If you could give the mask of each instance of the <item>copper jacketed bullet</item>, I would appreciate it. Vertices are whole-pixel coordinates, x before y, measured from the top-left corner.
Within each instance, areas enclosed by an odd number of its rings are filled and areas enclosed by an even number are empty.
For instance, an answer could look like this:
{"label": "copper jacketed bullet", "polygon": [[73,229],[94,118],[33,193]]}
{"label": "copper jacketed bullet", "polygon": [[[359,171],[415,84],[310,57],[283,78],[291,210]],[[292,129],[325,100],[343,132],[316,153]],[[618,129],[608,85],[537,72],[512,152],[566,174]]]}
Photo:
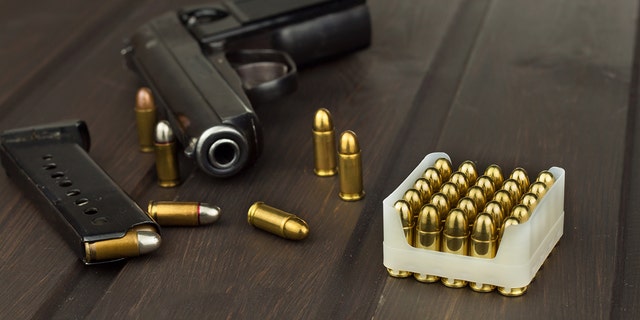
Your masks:
{"label": "copper jacketed bullet", "polygon": [[536,180],[537,182],[541,182],[547,185],[547,187],[552,187],[550,186],[554,184],[555,179],[552,173],[548,171],[544,170],[545,171],[540,172]]}
{"label": "copper jacketed bullet", "polygon": [[479,177],[476,181],[475,185],[483,190],[486,197],[491,198],[493,195],[496,189],[493,180],[488,176],[484,175]]}
{"label": "copper jacketed bullet", "polygon": [[[478,216],[473,226],[470,238],[470,244],[469,255],[473,257],[489,259],[493,259],[495,257],[497,250],[497,230],[491,217],[488,214],[484,213]],[[471,282],[469,285],[472,290],[479,292],[489,292],[494,290],[495,286],[483,283]]]}
{"label": "copper jacketed bullet", "polygon": [[[415,239],[414,243],[415,247],[429,250],[440,251],[441,220],[436,208],[430,204],[426,204],[421,209],[418,217],[418,221],[416,226]],[[418,281],[431,283],[439,280],[439,276],[418,273],[414,273],[414,278],[418,280]]]}
{"label": "copper jacketed bullet", "polygon": [[469,160],[468,160],[466,161],[465,161],[459,166],[458,171],[462,173],[467,177],[469,184],[474,184],[478,178],[478,174],[477,169],[475,163]]}
{"label": "copper jacketed bullet", "polygon": [[547,186],[545,183],[538,181],[534,182],[530,186],[529,192],[534,194],[540,199],[543,197],[546,192],[547,188]]}
{"label": "copper jacketed bullet", "polygon": [[510,194],[505,190],[498,190],[494,195],[493,200],[501,204],[502,208],[504,212],[509,212],[511,209],[515,204],[515,203],[512,199]]}
{"label": "copper jacketed bullet", "polygon": [[131,229],[121,238],[90,242],[85,243],[85,260],[88,262],[93,262],[111,260],[121,258],[139,256],[153,251],[159,248],[161,243],[161,239],[159,233],[153,226],[145,225],[141,225]]}
{"label": "copper jacketed bullet", "polygon": [[[520,296],[524,294],[527,290],[528,286],[514,288],[498,287],[498,292],[503,295],[508,296]],[[514,225],[518,225],[519,221],[514,217],[508,217],[510,218],[506,219],[502,227],[502,229],[500,233],[500,238],[502,238],[502,236],[507,228]]]}
{"label": "copper jacketed bullet", "polygon": [[136,117],[136,121],[140,150],[144,152],[154,152],[154,131],[157,119],[156,118],[157,109],[150,89],[145,87],[138,89],[136,97],[136,102],[134,110]]}
{"label": "copper jacketed bullet", "polygon": [[463,197],[465,198],[460,199],[456,207],[464,212],[470,226],[473,224],[477,216],[478,211],[474,201],[472,199],[468,197]]}
{"label": "copper jacketed bullet", "polygon": [[449,213],[450,207],[448,198],[443,194],[439,192],[432,195],[432,196],[429,203],[433,204],[437,209],[441,220],[443,221],[445,220],[448,213]]}
{"label": "copper jacketed bullet", "polygon": [[432,167],[428,167],[423,174],[423,178],[427,180],[431,186],[434,192],[439,189],[443,181],[439,171]]}
{"label": "copper jacketed bullet", "polygon": [[309,233],[309,228],[306,222],[295,215],[267,205],[262,202],[256,202],[248,209],[248,222],[250,225],[286,239],[295,240],[301,240],[306,238]]}
{"label": "copper jacketed bullet", "polygon": [[518,202],[522,195],[523,194],[518,183],[515,179],[509,178],[504,181],[502,187],[500,189],[505,190],[511,194],[513,202]]}
{"label": "copper jacketed bullet", "polygon": [[220,213],[220,208],[206,203],[192,202],[158,201],[150,201],[148,205],[148,212],[149,216],[162,226],[196,226],[214,223],[218,220]]}
{"label": "copper jacketed bullet", "polygon": [[531,211],[529,209],[526,205],[522,204],[517,204],[512,210],[510,214],[511,217],[513,217],[517,218],[520,223],[524,223],[529,220]]}
{"label": "copper jacketed bullet", "polygon": [[313,131],[314,153],[315,164],[314,171],[317,176],[334,176],[337,172],[336,150],[335,141],[335,136],[333,123],[331,115],[327,109],[321,108],[316,113],[314,119],[312,131]]}
{"label": "copper jacketed bullet", "polygon": [[475,204],[477,209],[483,208],[487,200],[487,197],[484,191],[478,186],[472,186],[467,192],[466,197],[467,197],[474,201]]}
{"label": "copper jacketed bullet", "polygon": [[490,215],[493,219],[496,226],[501,226],[502,222],[506,217],[507,212],[505,212],[502,206],[499,202],[498,202],[494,200],[488,202],[483,210],[483,212],[484,212]]}
{"label": "copper jacketed bullet", "polygon": [[496,189],[499,189],[502,185],[504,178],[501,168],[497,165],[496,164],[492,164],[485,169],[484,175],[488,176],[493,182]]}
{"label": "copper jacketed bullet", "polygon": [[413,188],[419,192],[421,196],[422,203],[427,203],[433,193],[433,189],[428,181],[424,178],[420,178],[415,181]]}
{"label": "copper jacketed bullet", "polygon": [[468,177],[464,173],[460,172],[454,172],[450,177],[449,182],[453,183],[457,188],[458,190],[461,195],[466,193],[467,189],[471,186],[471,183]]}
{"label": "copper jacketed bullet", "polygon": [[[411,210],[408,203],[403,200],[399,200],[395,202],[394,207],[399,216],[401,220],[402,226],[406,241],[409,245],[413,246],[414,238],[413,236],[414,232],[414,221],[412,217]],[[411,272],[389,268],[387,268],[387,271],[390,276],[398,278],[405,278],[411,276]]]}
{"label": "copper jacketed bullet", "polygon": [[419,213],[420,209],[422,206],[422,202],[420,193],[417,190],[413,189],[409,189],[404,193],[403,198],[409,205],[414,222],[416,220]]}
{"label": "copper jacketed bullet", "polygon": [[533,212],[538,202],[538,198],[535,194],[531,193],[526,193],[526,194],[522,196],[520,203],[527,206],[531,212]]}
{"label": "copper jacketed bullet", "polygon": [[172,130],[168,122],[163,120],[156,125],[155,134],[155,143],[156,165],[158,184],[162,187],[173,187],[178,185],[180,181],[179,174],[179,169],[175,146],[175,138]]}
{"label": "copper jacketed bullet", "polygon": [[[460,209],[452,209],[446,218],[443,229],[441,243],[442,252],[461,255],[467,255],[468,249],[468,240],[469,236],[468,229],[468,223],[464,214]],[[445,286],[455,288],[460,288],[467,285],[467,281],[458,279],[442,278],[441,281]]]}
{"label": "copper jacketed bullet", "polygon": [[340,198],[346,201],[357,201],[364,197],[365,194],[363,186],[361,152],[357,137],[354,132],[347,130],[341,134],[338,152],[339,160],[340,192],[339,194]]}
{"label": "copper jacketed bullet", "polygon": [[515,179],[518,184],[520,188],[521,193],[525,193],[529,188],[530,182],[528,175],[525,169],[518,167],[511,172],[510,178]]}
{"label": "copper jacketed bullet", "polygon": [[447,182],[442,185],[442,186],[439,192],[445,195],[447,198],[449,202],[449,206],[452,207],[456,204],[460,197],[460,193],[457,186],[451,182]]}
{"label": "copper jacketed bullet", "polygon": [[451,163],[448,159],[444,158],[440,158],[436,160],[434,164],[434,168],[440,173],[440,177],[442,178],[442,181],[447,181],[452,173],[453,173],[453,168]]}

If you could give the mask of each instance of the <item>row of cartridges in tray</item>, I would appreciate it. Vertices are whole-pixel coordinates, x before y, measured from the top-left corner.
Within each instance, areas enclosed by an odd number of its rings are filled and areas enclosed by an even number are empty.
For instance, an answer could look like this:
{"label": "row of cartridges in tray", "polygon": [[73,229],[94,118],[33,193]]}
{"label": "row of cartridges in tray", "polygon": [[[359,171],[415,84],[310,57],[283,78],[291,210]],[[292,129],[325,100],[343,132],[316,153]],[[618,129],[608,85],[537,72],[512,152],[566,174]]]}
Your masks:
{"label": "row of cartridges in tray", "polygon": [[[504,230],[509,226],[526,222],[530,217],[539,201],[554,182],[554,176],[548,171],[541,171],[532,184],[527,173],[523,168],[517,168],[505,179],[500,167],[494,164],[487,167],[481,176],[473,161],[463,161],[455,172],[449,159],[440,158],[430,167],[424,173],[394,206],[401,218],[404,234],[408,243],[414,247],[454,254],[491,259],[495,257]],[[423,282],[436,282],[440,280],[445,286],[457,288],[467,286],[467,281],[456,279],[450,279],[424,274],[413,274],[417,280]],[[481,292],[494,291],[495,285],[469,283],[471,289]],[[396,277],[409,277],[411,272],[387,269],[390,275]],[[512,288],[504,293],[498,288],[504,295],[519,295],[525,292],[526,288]]]}

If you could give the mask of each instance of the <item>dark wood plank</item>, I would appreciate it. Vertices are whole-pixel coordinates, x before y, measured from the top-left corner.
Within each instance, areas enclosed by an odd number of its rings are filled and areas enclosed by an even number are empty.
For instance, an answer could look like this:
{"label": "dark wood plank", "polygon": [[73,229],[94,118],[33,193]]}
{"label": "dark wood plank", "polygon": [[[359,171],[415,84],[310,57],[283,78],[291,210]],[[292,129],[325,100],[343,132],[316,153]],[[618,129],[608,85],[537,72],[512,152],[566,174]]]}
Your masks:
{"label": "dark wood plank", "polygon": [[[440,285],[424,285],[411,281],[389,279],[382,294],[383,303],[376,314],[382,318],[398,315],[455,318],[514,318],[605,318],[609,316],[616,254],[616,243],[625,121],[634,35],[635,3],[594,2],[589,6],[568,2],[493,1],[438,144],[438,149],[447,151],[457,163],[467,159],[476,160],[482,168],[491,163],[498,163],[508,172],[516,166],[527,168],[532,175],[553,165],[565,168],[567,172],[564,235],[524,297],[512,299],[495,294],[478,294],[468,290],[452,290]],[[417,119],[426,119],[429,115],[425,114]]]}

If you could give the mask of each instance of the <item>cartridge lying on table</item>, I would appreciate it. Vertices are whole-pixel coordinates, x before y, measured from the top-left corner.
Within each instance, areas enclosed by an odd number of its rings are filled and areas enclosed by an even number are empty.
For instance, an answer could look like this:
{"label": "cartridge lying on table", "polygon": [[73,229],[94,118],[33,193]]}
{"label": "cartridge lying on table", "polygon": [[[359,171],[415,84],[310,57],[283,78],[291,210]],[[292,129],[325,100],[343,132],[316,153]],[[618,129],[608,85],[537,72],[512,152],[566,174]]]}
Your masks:
{"label": "cartridge lying on table", "polygon": [[85,264],[112,261],[144,254],[156,250],[160,245],[159,227],[87,154],[90,142],[87,126],[83,121],[69,121],[47,125],[4,131],[0,137],[0,156],[7,175],[19,186],[28,197],[39,205],[44,216],[60,233]]}

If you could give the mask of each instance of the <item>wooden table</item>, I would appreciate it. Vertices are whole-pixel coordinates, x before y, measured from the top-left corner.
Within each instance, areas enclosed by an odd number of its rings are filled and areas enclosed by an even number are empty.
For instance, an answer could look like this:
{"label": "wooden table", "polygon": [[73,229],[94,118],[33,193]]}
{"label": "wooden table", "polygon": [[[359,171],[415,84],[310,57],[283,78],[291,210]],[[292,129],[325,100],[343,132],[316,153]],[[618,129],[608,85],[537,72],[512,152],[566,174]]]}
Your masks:
{"label": "wooden table", "polygon": [[[224,212],[218,224],[197,228],[162,228],[163,246],[153,254],[110,265],[84,266],[35,207],[6,176],[0,182],[0,318],[180,319],[215,318],[374,318],[389,319],[422,318],[541,318],[546,319],[631,318],[640,311],[640,246],[639,158],[637,29],[638,1],[527,1],[521,0],[369,1],[373,24],[373,41],[369,49],[300,71],[298,91],[274,103],[255,107],[264,127],[264,153],[255,165],[229,180],[208,177],[184,159],[183,185],[168,190],[156,186],[153,156],[137,151],[133,106],[139,79],[124,67],[119,51],[125,38],[148,19],[191,1],[0,1],[0,130],[70,119],[84,119],[89,125],[93,144],[90,155],[142,207],[150,200],[177,200],[209,202],[220,206]],[[565,222],[563,237],[524,296],[513,298],[389,277],[382,263],[382,201],[427,154],[436,151],[448,152],[455,164],[472,159],[482,168],[494,162],[508,172],[519,165],[534,174],[553,165],[566,169]],[[322,106],[332,111],[337,132],[349,129],[357,132],[362,150],[366,198],[356,203],[338,199],[338,177],[320,178],[313,174],[311,127],[314,112]],[[299,242],[287,241],[248,226],[245,213],[254,201],[262,201],[305,218],[311,229],[310,238]]]}

